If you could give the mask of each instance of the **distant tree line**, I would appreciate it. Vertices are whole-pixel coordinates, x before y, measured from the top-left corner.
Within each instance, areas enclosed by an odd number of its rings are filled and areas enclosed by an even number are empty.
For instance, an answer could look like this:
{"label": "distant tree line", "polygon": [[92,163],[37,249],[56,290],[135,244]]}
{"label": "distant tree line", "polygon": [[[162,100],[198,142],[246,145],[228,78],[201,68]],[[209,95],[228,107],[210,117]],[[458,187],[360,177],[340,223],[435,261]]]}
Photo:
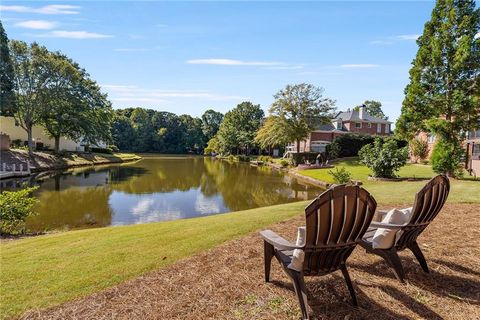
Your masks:
{"label": "distant tree line", "polygon": [[141,108],[126,108],[128,109],[115,110],[111,131],[113,139],[113,144],[119,149],[137,152],[180,153],[202,153],[209,139],[213,137],[218,131],[224,115],[211,109],[205,112],[200,118],[187,115],[177,115],[173,113]]}

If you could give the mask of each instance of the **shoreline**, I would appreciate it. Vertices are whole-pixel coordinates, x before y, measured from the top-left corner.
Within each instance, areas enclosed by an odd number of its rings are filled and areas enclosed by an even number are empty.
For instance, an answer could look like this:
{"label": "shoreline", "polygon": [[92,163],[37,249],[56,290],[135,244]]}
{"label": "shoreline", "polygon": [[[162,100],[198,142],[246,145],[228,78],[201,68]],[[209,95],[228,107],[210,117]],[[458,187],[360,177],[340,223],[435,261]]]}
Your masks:
{"label": "shoreline", "polygon": [[[29,175],[42,172],[61,170],[72,168],[123,163],[136,161],[143,158],[135,154],[127,153],[114,153],[110,154],[94,153],[72,152],[67,152],[63,154],[55,154],[48,152],[35,152],[30,156],[26,150],[18,150],[14,149],[9,151],[2,150],[0,154],[1,154],[2,163],[5,163],[7,167],[17,166],[22,165],[26,168],[28,162]],[[19,171],[15,173],[25,173],[28,171]],[[8,177],[11,178],[18,178],[16,177]],[[12,172],[7,170],[6,172]]]}

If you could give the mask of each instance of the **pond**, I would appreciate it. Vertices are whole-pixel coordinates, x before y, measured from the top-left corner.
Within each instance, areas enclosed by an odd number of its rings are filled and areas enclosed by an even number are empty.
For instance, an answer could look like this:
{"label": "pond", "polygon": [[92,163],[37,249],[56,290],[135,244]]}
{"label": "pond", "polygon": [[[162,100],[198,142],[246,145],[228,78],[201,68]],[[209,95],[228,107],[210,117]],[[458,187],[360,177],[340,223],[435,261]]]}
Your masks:
{"label": "pond", "polygon": [[[269,167],[254,167],[245,163],[234,163],[206,157],[158,156],[146,156],[141,160],[134,163],[82,168],[40,175],[29,180],[28,184],[40,186],[36,192],[39,202],[35,208],[38,214],[27,219],[27,227],[33,231],[39,231],[59,229],[63,230],[144,223],[189,218],[241,210],[310,199],[318,195],[322,190]],[[15,184],[10,183],[9,189],[14,188]],[[17,186],[21,181],[16,181]]]}

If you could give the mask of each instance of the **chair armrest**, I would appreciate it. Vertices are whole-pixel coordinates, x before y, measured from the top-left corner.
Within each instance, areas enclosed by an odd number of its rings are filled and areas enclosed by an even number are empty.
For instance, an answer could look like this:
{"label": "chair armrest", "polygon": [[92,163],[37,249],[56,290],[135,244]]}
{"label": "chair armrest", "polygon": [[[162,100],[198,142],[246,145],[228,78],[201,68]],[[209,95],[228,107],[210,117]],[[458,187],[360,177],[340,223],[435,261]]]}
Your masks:
{"label": "chair armrest", "polygon": [[386,223],[373,221],[370,223],[370,227],[381,228],[393,230],[398,230],[405,226],[406,224],[401,225]]}
{"label": "chair armrest", "polygon": [[298,246],[289,242],[289,241],[283,238],[274,232],[270,230],[265,230],[260,232],[260,234],[264,240],[274,246],[276,249],[285,250],[303,249],[303,246]]}

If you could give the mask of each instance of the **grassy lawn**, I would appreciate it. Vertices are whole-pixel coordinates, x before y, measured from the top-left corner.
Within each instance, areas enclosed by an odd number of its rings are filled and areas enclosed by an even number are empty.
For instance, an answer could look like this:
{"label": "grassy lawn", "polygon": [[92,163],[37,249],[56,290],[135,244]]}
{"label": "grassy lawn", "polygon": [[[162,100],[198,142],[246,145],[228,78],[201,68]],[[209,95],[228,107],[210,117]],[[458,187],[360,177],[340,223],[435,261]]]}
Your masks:
{"label": "grassy lawn", "polygon": [[[345,167],[352,175],[353,179],[362,181],[365,188],[371,192],[379,203],[387,204],[392,203],[412,203],[416,192],[425,184],[425,181],[417,181],[411,182],[407,181],[397,182],[388,182],[370,181],[367,179],[371,172],[367,167],[363,165],[357,160],[350,160],[333,163],[338,168]],[[452,203],[480,203],[480,181],[466,180],[455,180],[451,179],[451,191],[448,201]],[[435,174],[431,168],[431,166],[418,164],[408,164],[401,168],[397,174],[401,177],[408,178],[432,178]],[[310,170],[301,170],[297,173],[330,183],[334,182],[331,175],[327,172],[333,169],[312,169]]]}
{"label": "grassy lawn", "polygon": [[0,306],[0,319],[20,314],[29,309],[47,307],[109,287],[154,269],[169,265],[178,260],[236,237],[241,236],[279,221],[298,215],[302,212],[306,202],[299,202],[290,204],[261,208],[200,218],[148,224],[75,231],[48,235],[12,241],[3,241],[0,245],[0,283],[0,295],[2,299]]}

